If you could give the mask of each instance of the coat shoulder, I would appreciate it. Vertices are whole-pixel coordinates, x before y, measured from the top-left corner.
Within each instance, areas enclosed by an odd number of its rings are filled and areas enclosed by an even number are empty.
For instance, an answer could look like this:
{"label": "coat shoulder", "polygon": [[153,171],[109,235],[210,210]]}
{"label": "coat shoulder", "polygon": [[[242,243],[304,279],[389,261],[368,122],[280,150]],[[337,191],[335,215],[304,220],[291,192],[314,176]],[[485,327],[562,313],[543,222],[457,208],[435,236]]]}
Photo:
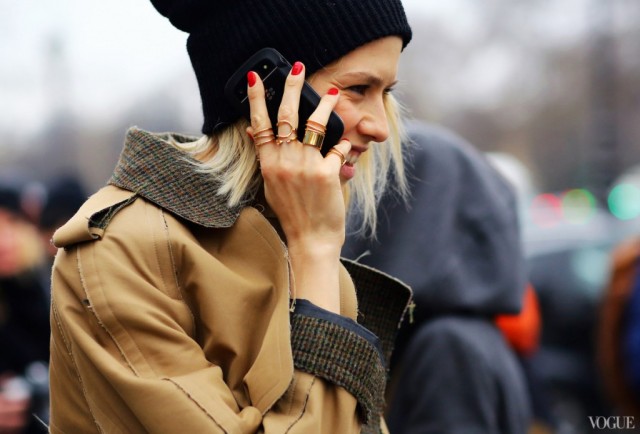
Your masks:
{"label": "coat shoulder", "polygon": [[74,216],[54,233],[52,241],[55,246],[59,248],[66,248],[79,243],[90,241],[94,241],[102,238],[106,228],[110,223],[114,216],[137,199],[137,195],[133,192],[122,189],[112,186],[106,186],[91,196],[80,208]]}
{"label": "coat shoulder", "polygon": [[184,220],[168,212],[162,207],[148,200],[134,192],[111,185],[108,185],[95,193],[85,202],[74,216],[54,233],[52,241],[57,248],[68,248],[81,243],[101,240],[107,237],[126,237],[129,242],[144,242],[150,231],[173,233],[173,239],[185,236],[190,237],[190,232]]}

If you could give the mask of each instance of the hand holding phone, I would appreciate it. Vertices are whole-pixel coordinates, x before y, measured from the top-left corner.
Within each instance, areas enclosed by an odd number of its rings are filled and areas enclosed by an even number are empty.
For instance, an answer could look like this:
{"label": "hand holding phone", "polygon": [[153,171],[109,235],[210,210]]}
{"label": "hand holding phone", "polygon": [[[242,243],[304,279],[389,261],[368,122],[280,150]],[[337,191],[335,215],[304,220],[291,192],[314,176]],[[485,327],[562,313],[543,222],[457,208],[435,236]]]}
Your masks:
{"label": "hand holding phone", "polygon": [[[250,120],[250,111],[247,93],[247,84],[246,79],[248,71],[253,71],[259,75],[264,84],[265,90],[265,99],[269,116],[273,127],[277,125],[277,115],[282,99],[286,79],[293,66],[276,50],[272,48],[264,48],[253,55],[232,75],[225,85],[225,95],[230,102],[246,119]],[[304,134],[306,121],[320,103],[320,97],[309,84],[305,82],[302,89],[299,108],[298,139],[302,140]],[[322,155],[326,154],[332,147],[338,143],[343,134],[344,128],[342,120],[336,113],[332,111],[326,126],[326,134],[321,151]]]}
{"label": "hand holding phone", "polygon": [[[294,297],[306,299],[322,308],[336,313],[340,313],[339,257],[345,234],[346,206],[344,184],[352,175],[353,168],[342,163],[351,150],[350,140],[343,140],[331,147],[325,157],[314,147],[294,139],[291,128],[305,129],[305,118],[296,116],[301,105],[308,100],[301,98],[306,76],[303,63],[296,63],[292,69],[286,68],[282,74],[287,76],[282,87],[282,104],[267,103],[267,89],[265,85],[274,74],[262,79],[253,68],[242,84],[248,95],[246,99],[250,106],[251,126],[246,130],[255,136],[255,150],[266,203],[276,216],[286,244],[292,273],[296,281]],[[308,119],[322,126],[326,125],[340,97],[339,89],[330,90],[320,99],[317,107]],[[274,143],[272,125],[281,140]],[[280,125],[275,124],[275,115],[280,115]],[[321,81],[323,88],[331,83]]]}

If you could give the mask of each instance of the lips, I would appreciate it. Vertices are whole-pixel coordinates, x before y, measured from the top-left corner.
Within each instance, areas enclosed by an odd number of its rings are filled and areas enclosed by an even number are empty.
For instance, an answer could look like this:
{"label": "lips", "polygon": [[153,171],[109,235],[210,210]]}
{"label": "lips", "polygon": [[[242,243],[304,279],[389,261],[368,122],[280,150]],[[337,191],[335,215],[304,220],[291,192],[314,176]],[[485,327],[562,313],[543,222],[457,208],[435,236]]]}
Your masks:
{"label": "lips", "polygon": [[366,145],[360,145],[352,144],[350,152],[364,153],[365,152],[368,150],[368,146]]}
{"label": "lips", "polygon": [[359,157],[362,153],[367,151],[368,147],[366,146],[356,145],[352,145],[352,146],[346,158],[346,162],[345,164],[352,166],[356,163]]}

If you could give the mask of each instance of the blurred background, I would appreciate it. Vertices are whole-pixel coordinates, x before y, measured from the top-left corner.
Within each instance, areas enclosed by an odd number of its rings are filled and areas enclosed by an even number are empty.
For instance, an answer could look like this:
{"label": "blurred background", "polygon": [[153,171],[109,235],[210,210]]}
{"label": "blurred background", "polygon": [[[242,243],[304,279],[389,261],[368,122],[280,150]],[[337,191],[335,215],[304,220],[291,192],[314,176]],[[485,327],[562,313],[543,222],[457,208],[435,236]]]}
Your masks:
{"label": "blurred background", "polygon": [[[415,34],[402,59],[397,95],[404,102],[409,116],[451,128],[486,153],[519,191],[525,253],[530,264],[531,280],[539,294],[543,319],[542,348],[537,362],[567,432],[587,432],[587,416],[614,411],[601,390],[595,359],[594,337],[600,300],[609,277],[610,251],[621,240],[640,233],[640,1],[634,0],[451,0],[404,0]],[[48,188],[63,176],[76,178],[89,193],[105,184],[118,157],[126,129],[133,125],[152,131],[179,131],[198,135],[202,120],[197,86],[185,48],[187,35],[173,28],[147,1],[28,0],[24,1],[0,0],[0,179],[23,186],[35,204],[46,201]]]}
{"label": "blurred background", "polygon": [[[528,170],[537,188],[545,192],[585,186],[599,199],[617,176],[640,161],[640,112],[640,5],[637,0],[529,0],[447,1],[409,0],[405,1],[416,36],[403,58],[398,92],[413,116],[451,127],[484,151],[503,152],[517,158]],[[0,97],[2,101],[0,120],[0,155],[3,168],[29,172],[44,180],[61,171],[77,171],[93,188],[103,184],[120,149],[124,128],[134,125],[153,130],[177,130],[198,133],[201,122],[198,93],[185,48],[186,34],[175,29],[146,2],[61,0],[54,3],[40,0],[19,1],[0,0],[0,58]]]}

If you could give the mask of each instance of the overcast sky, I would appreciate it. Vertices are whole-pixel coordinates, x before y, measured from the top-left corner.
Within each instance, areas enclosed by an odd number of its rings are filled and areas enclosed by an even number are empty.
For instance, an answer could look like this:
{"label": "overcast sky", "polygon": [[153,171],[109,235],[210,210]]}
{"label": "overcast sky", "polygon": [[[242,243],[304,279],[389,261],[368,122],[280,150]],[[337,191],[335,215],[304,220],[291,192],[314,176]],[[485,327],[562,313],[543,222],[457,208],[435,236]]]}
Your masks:
{"label": "overcast sky", "polygon": [[[120,112],[114,108],[149,92],[157,86],[184,77],[184,91],[197,95],[197,87],[191,72],[185,45],[187,35],[172,27],[168,21],[157,13],[149,1],[115,0],[0,0],[0,125],[0,132],[18,129],[36,132],[62,105],[86,120],[104,121]],[[434,19],[455,19],[454,30],[464,37],[473,34],[479,23],[468,5],[476,0],[404,0],[411,21],[420,14],[427,14]],[[546,3],[554,7],[566,8],[586,0],[560,0]],[[567,10],[558,10],[555,18],[567,20]],[[571,28],[564,23],[557,28]]]}

